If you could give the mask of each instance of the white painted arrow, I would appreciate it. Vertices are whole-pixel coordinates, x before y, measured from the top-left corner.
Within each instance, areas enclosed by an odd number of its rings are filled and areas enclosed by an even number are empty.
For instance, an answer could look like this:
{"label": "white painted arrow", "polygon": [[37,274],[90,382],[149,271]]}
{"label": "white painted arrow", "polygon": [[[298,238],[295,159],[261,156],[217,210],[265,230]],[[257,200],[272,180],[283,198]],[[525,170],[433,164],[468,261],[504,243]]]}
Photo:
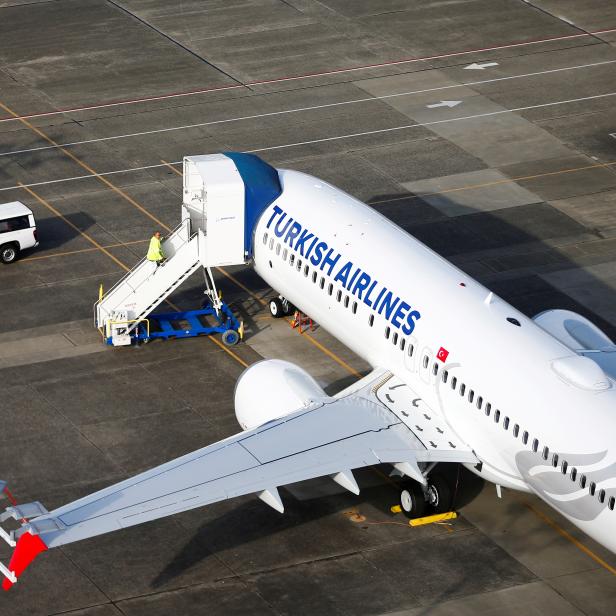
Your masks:
{"label": "white painted arrow", "polygon": [[465,67],[464,66],[464,70],[485,70],[483,69],[490,67],[497,66],[500,64],[496,62],[488,62],[486,63],[480,63],[482,64],[474,63],[469,65]]}
{"label": "white painted arrow", "polygon": [[426,107],[430,109],[443,107],[447,107],[451,108],[461,104],[462,101],[443,100],[442,102],[427,105]]}

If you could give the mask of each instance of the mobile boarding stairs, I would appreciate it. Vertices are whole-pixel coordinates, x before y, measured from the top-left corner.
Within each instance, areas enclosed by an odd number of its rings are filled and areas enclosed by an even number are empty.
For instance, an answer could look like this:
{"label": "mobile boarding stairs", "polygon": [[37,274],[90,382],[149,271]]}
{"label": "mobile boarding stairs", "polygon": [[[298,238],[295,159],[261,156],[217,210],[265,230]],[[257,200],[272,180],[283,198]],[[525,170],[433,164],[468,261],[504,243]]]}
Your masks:
{"label": "mobile boarding stairs", "polygon": [[[212,274],[211,267],[244,264],[250,259],[250,247],[245,240],[245,185],[241,174],[242,164],[255,162],[246,154],[214,155],[184,157],[182,221],[163,242],[162,246],[166,261],[160,266],[144,258],[96,302],[94,309],[95,324],[107,343],[115,346],[128,345],[137,340],[146,340],[156,337],[182,337],[204,333],[223,332],[223,341],[230,345],[238,341],[241,325],[218,295]],[[200,267],[203,268],[208,304],[200,311],[151,315],[156,308]],[[218,326],[207,328],[198,319],[205,314],[213,314],[218,320]],[[175,330],[169,323],[181,320],[189,323],[189,330]],[[160,327],[157,333],[151,331],[151,323],[156,315]],[[261,165],[276,171],[257,157],[252,157]]]}

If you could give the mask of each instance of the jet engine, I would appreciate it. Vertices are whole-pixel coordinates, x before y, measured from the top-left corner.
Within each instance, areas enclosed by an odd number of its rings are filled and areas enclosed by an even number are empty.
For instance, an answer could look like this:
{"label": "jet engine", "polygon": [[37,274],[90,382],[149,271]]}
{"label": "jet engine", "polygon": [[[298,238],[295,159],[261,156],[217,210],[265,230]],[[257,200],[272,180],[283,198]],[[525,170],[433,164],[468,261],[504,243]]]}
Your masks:
{"label": "jet engine", "polygon": [[329,398],[324,391],[308,373],[297,365],[281,360],[263,360],[251,366],[244,371],[238,380],[235,387],[234,400],[236,417],[243,430],[249,430],[308,406],[313,402]]}

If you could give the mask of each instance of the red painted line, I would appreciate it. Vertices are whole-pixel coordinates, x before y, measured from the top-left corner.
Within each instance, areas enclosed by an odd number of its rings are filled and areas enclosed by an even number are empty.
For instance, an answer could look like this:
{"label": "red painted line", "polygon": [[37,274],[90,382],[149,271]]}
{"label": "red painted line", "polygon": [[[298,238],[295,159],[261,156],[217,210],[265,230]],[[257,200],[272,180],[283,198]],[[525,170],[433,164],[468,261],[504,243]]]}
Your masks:
{"label": "red painted line", "polygon": [[17,501],[9,490],[8,487],[4,487],[4,492],[7,496],[9,500],[13,506],[17,506]]}
{"label": "red painted line", "polygon": [[505,49],[556,41],[574,39],[596,35],[616,32],[616,28],[610,28],[590,32],[550,37],[519,42],[514,42],[487,47],[470,49],[426,56],[405,58],[378,63],[282,77],[264,80],[251,81],[241,84],[232,84],[145,97],[132,99],[111,101],[97,104],[68,108],[61,108],[53,111],[34,113],[18,116],[0,118],[0,122],[49,116],[67,113],[157,101],[172,98],[176,98],[227,90],[246,88],[253,86],[264,85],[319,77],[398,65],[461,56],[471,54]]}

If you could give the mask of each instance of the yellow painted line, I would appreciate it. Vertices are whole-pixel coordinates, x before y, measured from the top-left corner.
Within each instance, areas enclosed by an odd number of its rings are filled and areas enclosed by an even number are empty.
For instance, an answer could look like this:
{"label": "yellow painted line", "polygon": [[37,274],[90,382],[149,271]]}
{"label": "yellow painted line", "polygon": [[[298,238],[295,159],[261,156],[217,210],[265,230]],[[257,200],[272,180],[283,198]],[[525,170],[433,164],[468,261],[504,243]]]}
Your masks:
{"label": "yellow painted line", "polygon": [[181,176],[183,175],[182,172],[178,171],[172,164],[162,159],[160,159],[160,162],[164,164],[166,166],[172,171],[178,175]]}
{"label": "yellow painted line", "polygon": [[[48,259],[57,257],[68,256],[100,250],[97,246],[91,248],[87,248],[57,253],[53,253],[45,255],[33,256],[20,259],[20,262],[25,262]],[[150,240],[139,240],[112,244],[101,246],[106,249],[129,246],[131,245],[148,242]]]}
{"label": "yellow painted line", "polygon": [[25,186],[20,182],[17,183],[40,203],[48,209],[55,215],[64,221],[68,225],[88,241],[114,261],[117,264],[126,271],[129,271],[129,268],[89,235],[80,229],[73,223],[65,217],[54,207],[30,188]]}
{"label": "yellow painted line", "polygon": [[63,153],[81,167],[94,176],[105,185],[128,201],[157,224],[168,231],[171,229],[123,191],[104,177],[100,175],[91,167],[65,148],[61,147],[58,143],[41,130],[33,125],[0,101],[0,108],[4,110],[47,142],[59,149]]}
{"label": "yellow painted line", "polygon": [[523,504],[539,518],[558,532],[562,536],[568,540],[579,549],[604,568],[614,575],[616,575],[616,569],[605,561],[564,529],[559,526],[557,522],[539,510],[529,503],[526,502]]}
{"label": "yellow painted line", "polygon": [[447,513],[437,514],[409,520],[409,525],[414,527],[417,526],[426,525],[453,519],[456,519],[458,516],[456,512],[445,512]]}

